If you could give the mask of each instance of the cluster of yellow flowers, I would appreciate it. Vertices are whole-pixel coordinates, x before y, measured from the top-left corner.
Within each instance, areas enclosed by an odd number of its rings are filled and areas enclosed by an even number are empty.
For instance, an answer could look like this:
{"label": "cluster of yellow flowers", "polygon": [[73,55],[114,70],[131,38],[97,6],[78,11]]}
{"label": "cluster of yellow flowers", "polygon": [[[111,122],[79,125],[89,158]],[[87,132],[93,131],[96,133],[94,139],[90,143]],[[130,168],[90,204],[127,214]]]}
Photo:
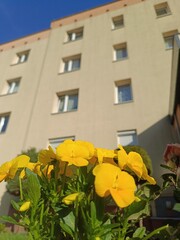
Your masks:
{"label": "cluster of yellow flowers", "polygon": [[[25,168],[29,169],[37,174],[41,177],[42,174],[49,178],[55,165],[51,164],[55,161],[58,162],[59,174],[61,175],[65,173],[69,176],[72,174],[70,167],[72,165],[79,167],[88,166],[89,164],[94,165],[93,173],[95,177],[94,185],[96,193],[101,197],[106,197],[111,195],[114,200],[119,207],[123,208],[131,204],[136,199],[135,195],[136,187],[135,181],[133,177],[129,172],[133,172],[139,179],[147,180],[151,184],[156,184],[154,178],[150,177],[141,157],[138,153],[134,152],[126,153],[126,152],[121,145],[118,150],[110,150],[99,148],[95,148],[92,143],[76,140],[78,141],[66,140],[57,147],[55,152],[50,145],[48,149],[41,150],[38,156],[38,161],[35,163],[30,162],[30,158],[28,156],[24,155],[19,156],[12,160],[3,164],[0,168],[0,181],[13,179],[18,171],[20,178],[25,178]],[[68,198],[63,199],[65,203],[77,197],[79,193],[75,193]]]}

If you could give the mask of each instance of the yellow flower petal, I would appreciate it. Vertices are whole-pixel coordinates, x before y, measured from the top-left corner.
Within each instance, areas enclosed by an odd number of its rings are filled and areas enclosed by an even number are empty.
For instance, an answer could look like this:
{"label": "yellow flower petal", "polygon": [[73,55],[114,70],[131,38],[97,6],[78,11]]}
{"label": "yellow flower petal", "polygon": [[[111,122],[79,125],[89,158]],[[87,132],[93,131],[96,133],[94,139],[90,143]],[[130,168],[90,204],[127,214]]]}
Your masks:
{"label": "yellow flower petal", "polygon": [[78,197],[79,193],[77,192],[78,193],[74,193],[69,195],[62,199],[62,202],[66,204],[67,205],[73,204],[73,203],[76,199]]}
{"label": "yellow flower petal", "polygon": [[96,148],[96,156],[98,159],[98,161],[100,164],[106,161],[107,162],[108,160],[114,162],[112,161],[113,159],[116,155],[114,151],[114,150],[105,149],[101,148]]}
{"label": "yellow flower petal", "polygon": [[130,152],[128,155],[128,161],[127,166],[140,178],[141,178],[143,170],[143,164],[144,164],[141,156],[139,156],[141,155],[135,152]]}
{"label": "yellow flower petal", "polygon": [[155,179],[147,174],[149,173],[148,172],[146,167],[144,163],[143,166],[143,170],[142,179],[146,180],[151,184],[155,185],[156,183]]}
{"label": "yellow flower petal", "polygon": [[125,169],[124,168],[128,162],[128,156],[126,152],[120,144],[119,146],[118,146],[120,150],[118,152],[118,165],[119,165],[121,169]]}
{"label": "yellow flower petal", "polygon": [[45,165],[49,163],[55,159],[57,158],[57,157],[52,147],[50,146],[49,145],[48,149],[44,149],[39,152],[38,157],[38,161],[41,163]]}
{"label": "yellow flower petal", "polygon": [[27,167],[28,164],[30,159],[28,156],[24,155],[21,155],[17,157],[8,162],[4,163],[0,168],[0,181],[11,179],[13,179],[15,177],[16,173],[19,169],[23,169],[23,168]]}
{"label": "yellow flower petal", "polygon": [[120,150],[118,152],[118,163],[121,169],[126,169],[126,167],[127,167],[133,171],[139,178],[146,180],[150,183],[152,184],[156,184],[156,182],[154,178],[148,175],[148,172],[146,167],[143,161],[141,155],[135,152],[130,152],[128,155],[126,152],[121,145],[120,147],[119,145]]}
{"label": "yellow flower petal", "polygon": [[136,189],[135,181],[134,180],[132,176],[125,172],[121,171],[118,167],[108,163],[104,163],[100,164],[94,168],[93,173],[95,176],[95,189],[97,194],[101,197],[105,197],[111,194],[114,200],[119,207],[123,208],[131,204],[135,199],[134,193]]}
{"label": "yellow flower petal", "polygon": [[12,166],[12,163],[11,162],[7,162],[3,164],[2,164],[0,168],[0,182],[6,179],[8,175],[10,167]]}
{"label": "yellow flower petal", "polygon": [[60,159],[69,163],[77,166],[87,166],[89,162],[88,161],[92,156],[92,148],[88,144],[87,142],[77,141],[67,140],[65,141],[57,147],[57,154]]}
{"label": "yellow flower petal", "polygon": [[25,201],[27,202],[23,203],[19,210],[19,211],[23,212],[21,211],[25,211],[29,209],[31,204],[30,201]]}
{"label": "yellow flower petal", "polygon": [[13,163],[10,169],[9,170],[9,176],[7,176],[11,179],[13,179],[16,174],[17,170],[27,167],[28,163],[29,163],[30,157],[29,157],[25,155],[21,155],[12,160],[13,162]]}

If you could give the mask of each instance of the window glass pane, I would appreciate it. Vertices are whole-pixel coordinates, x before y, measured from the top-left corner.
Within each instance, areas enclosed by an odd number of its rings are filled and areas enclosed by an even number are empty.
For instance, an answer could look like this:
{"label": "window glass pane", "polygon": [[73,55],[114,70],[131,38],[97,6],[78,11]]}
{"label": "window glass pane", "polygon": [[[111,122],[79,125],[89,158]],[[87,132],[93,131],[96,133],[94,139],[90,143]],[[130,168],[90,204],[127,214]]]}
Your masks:
{"label": "window glass pane", "polygon": [[9,120],[9,116],[2,116],[4,117],[0,117],[0,133],[2,133],[6,131],[7,125]]}
{"label": "window glass pane", "polygon": [[19,83],[19,81],[13,81],[15,82],[10,82],[9,85],[8,92],[6,93],[14,93],[18,91]]}
{"label": "window glass pane", "polygon": [[172,36],[168,37],[165,37],[165,45],[166,49],[172,49],[173,47],[173,43],[174,37]]}
{"label": "window glass pane", "polygon": [[65,96],[60,96],[59,99],[59,105],[58,112],[63,112],[64,111],[65,103]]}
{"label": "window glass pane", "polygon": [[118,144],[121,144],[123,146],[132,145],[136,145],[138,144],[136,131],[132,130],[133,131],[123,131],[118,133]]}
{"label": "window glass pane", "polygon": [[80,68],[80,59],[76,59],[72,60],[72,70],[75,70]]}
{"label": "window glass pane", "polygon": [[156,12],[158,16],[162,15],[166,15],[168,12],[166,7],[162,7],[164,8],[160,8],[156,9]]}
{"label": "window glass pane", "polygon": [[81,31],[79,32],[77,32],[76,35],[76,40],[81,39],[83,35],[83,32]]}
{"label": "window glass pane", "polygon": [[67,72],[68,71],[69,61],[65,61],[64,64],[64,72]]}
{"label": "window glass pane", "polygon": [[120,48],[122,49],[117,49],[116,52],[116,60],[126,58],[127,56],[127,49],[125,48]]}
{"label": "window glass pane", "polygon": [[123,17],[121,17],[113,19],[113,24],[115,29],[116,28],[123,27],[124,26],[124,22]]}
{"label": "window glass pane", "polygon": [[118,101],[119,103],[128,101],[132,100],[131,88],[130,85],[125,85],[123,86],[119,86],[118,89]]}
{"label": "window glass pane", "polygon": [[68,101],[67,111],[76,110],[78,106],[78,95],[70,95]]}

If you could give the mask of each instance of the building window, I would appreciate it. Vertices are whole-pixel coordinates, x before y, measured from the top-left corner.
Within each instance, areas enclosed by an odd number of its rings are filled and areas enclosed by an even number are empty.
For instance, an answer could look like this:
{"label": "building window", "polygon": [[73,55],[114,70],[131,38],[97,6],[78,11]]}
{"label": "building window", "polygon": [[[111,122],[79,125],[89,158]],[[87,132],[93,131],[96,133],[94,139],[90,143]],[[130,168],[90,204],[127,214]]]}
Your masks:
{"label": "building window", "polygon": [[13,79],[15,80],[11,80],[7,81],[8,86],[7,93],[7,94],[16,93],[18,91],[20,83],[20,79]]}
{"label": "building window", "polygon": [[19,87],[20,83],[20,78],[15,78],[17,79],[11,79],[6,81],[5,85],[1,94],[3,95],[10,94],[18,92]]}
{"label": "building window", "polygon": [[78,108],[78,90],[74,90],[70,91],[61,93],[57,93],[57,98],[56,103],[54,107],[54,113],[68,112],[72,111],[76,111]]}
{"label": "building window", "polygon": [[137,145],[138,143],[137,135],[136,130],[129,130],[125,131],[118,131],[117,134],[117,143],[123,146],[132,145]]}
{"label": "building window", "polygon": [[122,43],[122,44],[115,45],[114,48],[114,61],[123,60],[127,58],[128,56],[127,49],[127,45],[126,43]]}
{"label": "building window", "polygon": [[80,69],[81,61],[81,56],[79,55],[75,55],[77,56],[73,56],[69,58],[65,58],[63,59],[63,63],[62,65],[63,67],[61,72],[69,72],[73,71],[78,70]]}
{"label": "building window", "polygon": [[173,49],[174,41],[174,36],[170,36],[168,37],[164,37],[165,44],[165,48],[168,49]]}
{"label": "building window", "polygon": [[163,32],[163,36],[165,44],[165,49],[169,50],[167,49],[173,49],[174,45],[174,35],[178,33],[178,31],[176,30],[172,31],[164,33]]}
{"label": "building window", "polygon": [[71,139],[71,140],[75,140],[75,136],[71,136],[67,137],[63,137],[51,139],[49,139],[49,143],[51,146],[51,148],[52,146],[55,150],[57,146],[62,143],[66,140]]}
{"label": "building window", "polygon": [[112,18],[112,29],[116,29],[119,28],[124,27],[124,19],[122,14],[121,16],[119,16]]}
{"label": "building window", "polygon": [[1,114],[0,117],[0,133],[4,133],[6,131],[9,120],[10,114]]}
{"label": "building window", "polygon": [[132,95],[131,80],[127,79],[129,80],[122,80],[115,83],[115,103],[119,104],[120,103],[124,103],[132,101],[133,99]]}
{"label": "building window", "polygon": [[21,52],[16,54],[16,55],[13,61],[13,64],[18,64],[26,62],[28,59],[29,53],[30,51],[29,50],[27,51]]}
{"label": "building window", "polygon": [[171,13],[170,9],[167,2],[163,2],[165,3],[158,4],[153,7],[155,7],[155,11],[158,18],[159,17],[165,16]]}
{"label": "building window", "polygon": [[67,42],[69,42],[77,40],[82,39],[83,35],[83,28],[81,27],[82,28],[75,29],[67,32],[66,41]]}

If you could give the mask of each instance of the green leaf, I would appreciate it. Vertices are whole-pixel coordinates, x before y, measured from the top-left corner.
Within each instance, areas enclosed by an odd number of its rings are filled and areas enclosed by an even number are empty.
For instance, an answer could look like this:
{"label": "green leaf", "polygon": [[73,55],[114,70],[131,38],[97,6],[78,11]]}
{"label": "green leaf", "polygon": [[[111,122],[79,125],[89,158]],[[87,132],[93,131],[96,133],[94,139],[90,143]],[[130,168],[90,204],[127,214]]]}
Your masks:
{"label": "green leaf", "polygon": [[160,166],[171,171],[173,171],[173,168],[167,165],[161,164],[160,165]]}
{"label": "green leaf", "polygon": [[180,212],[180,203],[176,203],[173,208],[173,210]]}
{"label": "green leaf", "polygon": [[92,228],[94,229],[96,226],[97,221],[96,212],[96,207],[94,202],[92,201],[91,200],[90,206],[91,214],[91,218]]}
{"label": "green leaf", "polygon": [[26,169],[27,181],[28,196],[30,201],[35,205],[37,205],[39,200],[41,196],[41,190],[40,192],[41,187],[40,183],[38,179],[37,175],[28,169]]}
{"label": "green leaf", "polygon": [[2,221],[17,225],[24,226],[18,222],[13,218],[9,216],[0,216],[0,220],[2,220]]}
{"label": "green leaf", "polygon": [[143,239],[144,235],[145,235],[146,229],[145,227],[141,227],[137,228],[133,235],[133,238],[138,238]]}
{"label": "green leaf", "polygon": [[73,239],[73,232],[71,228],[66,224],[62,222],[60,222],[60,224],[61,228],[65,231],[64,232],[68,233]]}
{"label": "green leaf", "polygon": [[147,184],[149,185],[145,185],[143,190],[145,195],[148,199],[149,200],[155,200],[160,194],[161,189],[159,185],[153,185]]}
{"label": "green leaf", "polygon": [[69,213],[69,214],[64,217],[63,217],[61,222],[66,225],[70,228],[72,232],[75,230],[75,217],[72,211]]}
{"label": "green leaf", "polygon": [[130,220],[134,219],[138,220],[141,217],[145,215],[148,216],[150,213],[149,208],[149,204],[145,201],[141,201],[139,202],[134,202],[129,206],[127,208],[125,212],[125,218],[128,218]]}
{"label": "green leaf", "polygon": [[19,211],[19,207],[20,208],[18,203],[13,200],[11,200],[11,203],[14,209],[18,211]]}
{"label": "green leaf", "polygon": [[166,173],[161,176],[164,181],[172,181],[172,180],[176,181],[176,175],[172,173]]}

